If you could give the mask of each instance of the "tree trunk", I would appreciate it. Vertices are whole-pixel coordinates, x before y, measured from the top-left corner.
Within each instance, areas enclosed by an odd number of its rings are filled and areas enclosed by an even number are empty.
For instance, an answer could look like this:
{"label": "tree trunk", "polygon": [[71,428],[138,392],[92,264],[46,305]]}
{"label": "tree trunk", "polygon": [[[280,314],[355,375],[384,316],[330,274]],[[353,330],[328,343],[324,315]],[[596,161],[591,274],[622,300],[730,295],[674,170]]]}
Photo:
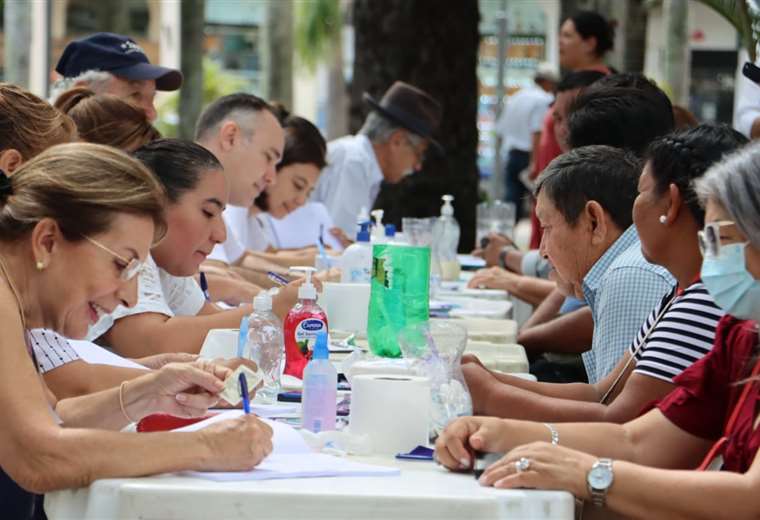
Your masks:
{"label": "tree trunk", "polygon": [[129,7],[129,2],[124,0],[97,0],[94,5],[98,22],[98,30],[108,32],[112,32],[120,34],[129,34],[130,30]]}
{"label": "tree trunk", "polygon": [[196,121],[202,109],[203,81],[202,59],[203,55],[202,41],[205,19],[205,0],[183,0],[181,6],[181,67],[184,77],[183,84],[179,94],[179,120],[178,137],[185,139],[193,139]]}
{"label": "tree trunk", "polygon": [[28,88],[30,80],[29,72],[31,29],[31,5],[25,0],[6,0],[4,6],[5,43],[4,54],[5,66],[4,81]]}
{"label": "tree trunk", "polygon": [[262,41],[263,45],[262,54],[263,59],[262,68],[265,74],[264,95],[267,99],[282,103],[288,110],[292,110],[293,100],[293,55],[294,51],[293,36],[293,0],[270,0],[267,5],[266,14],[266,22],[263,28]]}
{"label": "tree trunk", "polygon": [[326,116],[326,139],[331,140],[345,135],[348,131],[348,115],[349,111],[347,85],[344,77],[343,64],[343,54],[342,35],[340,31],[335,31],[333,51],[327,63],[327,104],[328,108]]}
{"label": "tree trunk", "polygon": [[665,72],[666,84],[670,87],[672,103],[688,107],[689,84],[688,80],[689,66],[688,39],[688,5],[686,0],[664,0],[663,9],[666,28],[667,42],[665,49]]}
{"label": "tree trunk", "polygon": [[396,80],[405,81],[427,91],[439,101],[443,108],[443,120],[437,138],[445,149],[445,157],[429,153],[422,170],[393,187],[384,183],[375,205],[385,210],[386,220],[399,225],[402,217],[424,217],[440,215],[441,195],[448,193],[454,195],[455,215],[462,229],[459,250],[468,251],[473,248],[475,232],[475,211],[478,195],[477,145],[478,141],[477,119],[478,87],[476,69],[479,40],[479,11],[477,0],[460,0],[453,2],[441,2],[437,0],[354,0],[355,53],[354,72],[351,93],[351,130],[359,130],[368,109],[360,99],[365,90],[378,98]]}

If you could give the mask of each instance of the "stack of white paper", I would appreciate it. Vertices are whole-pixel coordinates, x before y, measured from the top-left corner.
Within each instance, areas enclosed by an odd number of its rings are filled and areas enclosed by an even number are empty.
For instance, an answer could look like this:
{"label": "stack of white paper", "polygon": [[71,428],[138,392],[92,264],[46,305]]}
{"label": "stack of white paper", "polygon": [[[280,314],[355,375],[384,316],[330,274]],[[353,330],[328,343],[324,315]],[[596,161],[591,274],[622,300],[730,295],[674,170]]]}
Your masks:
{"label": "stack of white paper", "polygon": [[[397,468],[377,466],[359,463],[346,459],[324,454],[315,453],[309,448],[300,434],[291,426],[278,422],[261,419],[273,428],[273,451],[259,466],[248,472],[184,472],[185,475],[219,481],[263,480],[274,479],[349,476],[395,476],[401,472]],[[238,417],[244,412],[237,410],[232,410],[202,421],[173,431],[196,431],[223,420]]]}

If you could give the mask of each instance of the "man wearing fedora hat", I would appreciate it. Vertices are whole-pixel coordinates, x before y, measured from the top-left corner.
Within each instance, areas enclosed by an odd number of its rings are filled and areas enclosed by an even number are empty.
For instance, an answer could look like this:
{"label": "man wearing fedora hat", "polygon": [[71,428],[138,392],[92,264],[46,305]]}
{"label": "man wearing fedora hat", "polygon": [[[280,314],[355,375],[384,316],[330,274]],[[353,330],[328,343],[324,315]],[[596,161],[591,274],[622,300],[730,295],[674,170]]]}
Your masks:
{"label": "man wearing fedora hat", "polygon": [[336,226],[348,236],[353,237],[356,232],[357,218],[363,208],[367,210],[371,209],[379,191],[381,182],[398,183],[407,175],[420,168],[428,146],[441,147],[432,137],[439,126],[442,114],[440,104],[426,92],[406,83],[397,80],[385,93],[379,102],[365,92],[364,101],[372,108],[358,134],[343,137],[328,143],[327,167],[323,170],[311,200],[325,204]]}
{"label": "man wearing fedora hat", "polygon": [[132,38],[114,33],[101,32],[70,42],[64,50],[55,69],[63,78],[53,86],[53,100],[64,91],[75,86],[84,86],[99,94],[111,94],[142,108],[151,122],[158,116],[153,101],[157,90],[170,91],[179,89],[182,84],[183,78],[181,71],[151,64],[141,47]]}

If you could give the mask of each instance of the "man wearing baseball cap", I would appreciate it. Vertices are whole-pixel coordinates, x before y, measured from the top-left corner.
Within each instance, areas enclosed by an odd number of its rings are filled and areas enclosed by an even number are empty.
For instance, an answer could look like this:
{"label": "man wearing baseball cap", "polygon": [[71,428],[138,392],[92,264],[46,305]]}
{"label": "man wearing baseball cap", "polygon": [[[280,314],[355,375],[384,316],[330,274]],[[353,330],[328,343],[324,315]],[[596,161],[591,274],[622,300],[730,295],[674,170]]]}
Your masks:
{"label": "man wearing baseball cap", "polygon": [[154,121],[157,115],[154,103],[156,90],[171,91],[179,89],[182,85],[183,77],[180,71],[151,64],[141,47],[131,38],[113,33],[101,32],[70,42],[64,50],[55,69],[64,78],[53,87],[58,94],[67,89],[76,86],[85,86],[99,94],[111,94],[140,107],[144,110],[149,120]]}
{"label": "man wearing baseball cap", "polygon": [[351,238],[355,237],[357,218],[362,208],[370,211],[380,189],[381,182],[398,183],[407,175],[420,168],[429,144],[440,150],[440,145],[432,139],[440,124],[442,113],[441,105],[427,93],[407,83],[396,81],[378,101],[365,92],[364,99],[371,110],[358,134],[346,136],[328,143],[327,166],[323,170],[311,200],[324,204],[336,226]]}

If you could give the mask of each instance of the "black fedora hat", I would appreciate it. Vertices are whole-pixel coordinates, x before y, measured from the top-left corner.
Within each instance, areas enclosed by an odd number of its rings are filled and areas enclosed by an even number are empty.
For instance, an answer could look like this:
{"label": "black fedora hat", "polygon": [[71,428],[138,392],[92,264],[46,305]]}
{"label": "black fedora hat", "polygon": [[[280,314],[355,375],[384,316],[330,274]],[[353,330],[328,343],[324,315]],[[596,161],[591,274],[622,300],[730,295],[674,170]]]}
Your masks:
{"label": "black fedora hat", "polygon": [[420,89],[402,81],[396,81],[385,93],[379,102],[369,94],[365,92],[363,96],[364,101],[374,110],[406,129],[430,141],[439,151],[443,150],[442,146],[432,137],[439,127],[442,117],[442,109],[438,101],[428,94]]}

